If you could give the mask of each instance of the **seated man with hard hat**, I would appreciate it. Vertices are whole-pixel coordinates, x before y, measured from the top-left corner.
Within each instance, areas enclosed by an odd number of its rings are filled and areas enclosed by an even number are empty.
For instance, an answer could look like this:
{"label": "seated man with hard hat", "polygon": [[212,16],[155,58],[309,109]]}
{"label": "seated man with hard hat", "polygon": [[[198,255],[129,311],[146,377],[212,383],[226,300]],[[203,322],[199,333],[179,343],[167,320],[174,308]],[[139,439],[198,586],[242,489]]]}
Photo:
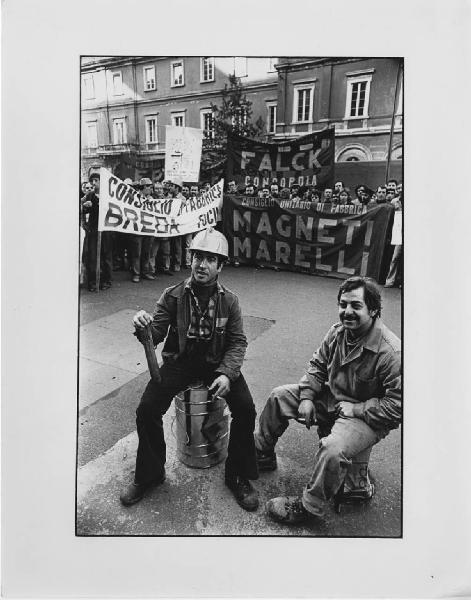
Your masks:
{"label": "seated man with hard hat", "polygon": [[142,339],[143,328],[150,324],[154,346],[165,339],[162,355],[161,382],[149,381],[136,412],[137,431],[139,439],[134,480],[120,495],[123,505],[131,505],[140,500],[149,488],[162,482],[165,477],[166,450],[162,419],[176,395],[198,379],[209,387],[209,392],[224,397],[232,414],[227,459],[225,465],[225,481],[240,505],[247,510],[255,510],[258,506],[258,494],[249,480],[258,478],[254,434],[256,412],[251,394],[240,370],[247,346],[247,340],[243,330],[242,316],[237,296],[218,282],[218,276],[228,256],[228,244],[226,238],[216,230],[209,228],[198,233],[193,239],[190,249],[192,256],[191,277],[165,290],[157,303],[153,316],[141,310],[133,318],[137,338]]}

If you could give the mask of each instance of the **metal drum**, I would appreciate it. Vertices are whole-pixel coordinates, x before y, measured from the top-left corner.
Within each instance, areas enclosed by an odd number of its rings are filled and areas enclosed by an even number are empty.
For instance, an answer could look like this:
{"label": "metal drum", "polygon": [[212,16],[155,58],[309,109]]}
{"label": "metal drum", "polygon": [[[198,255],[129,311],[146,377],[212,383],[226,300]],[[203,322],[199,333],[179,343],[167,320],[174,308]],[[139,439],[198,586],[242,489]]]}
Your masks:
{"label": "metal drum", "polygon": [[177,455],[180,461],[190,467],[197,468],[208,468],[222,462],[227,456],[227,451],[229,432],[229,411],[223,398],[208,395],[208,388],[202,385],[195,385],[190,387],[175,397],[176,437],[177,445]]}

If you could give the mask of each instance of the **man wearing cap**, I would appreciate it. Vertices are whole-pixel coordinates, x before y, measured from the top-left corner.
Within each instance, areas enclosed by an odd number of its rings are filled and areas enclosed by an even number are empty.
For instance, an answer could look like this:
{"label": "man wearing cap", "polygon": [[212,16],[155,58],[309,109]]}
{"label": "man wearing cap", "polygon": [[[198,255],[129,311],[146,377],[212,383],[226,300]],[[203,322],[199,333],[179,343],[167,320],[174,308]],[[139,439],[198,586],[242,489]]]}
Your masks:
{"label": "man wearing cap", "polygon": [[163,482],[165,475],[166,450],[162,419],[176,394],[198,379],[208,386],[210,393],[224,397],[232,415],[227,459],[225,465],[225,481],[244,510],[255,510],[258,506],[258,494],[249,481],[258,477],[254,438],[253,434],[256,412],[251,394],[240,370],[247,346],[247,340],[243,330],[241,310],[237,296],[218,282],[218,276],[228,256],[228,242],[220,232],[210,228],[200,232],[193,238],[190,250],[192,255],[191,277],[165,290],[157,303],[153,315],[141,310],[133,318],[137,338],[141,340],[143,328],[150,324],[154,346],[165,339],[162,355],[161,382],[149,381],[136,412],[137,433],[139,439],[134,480],[121,494],[120,500],[126,506],[139,502],[148,489]]}

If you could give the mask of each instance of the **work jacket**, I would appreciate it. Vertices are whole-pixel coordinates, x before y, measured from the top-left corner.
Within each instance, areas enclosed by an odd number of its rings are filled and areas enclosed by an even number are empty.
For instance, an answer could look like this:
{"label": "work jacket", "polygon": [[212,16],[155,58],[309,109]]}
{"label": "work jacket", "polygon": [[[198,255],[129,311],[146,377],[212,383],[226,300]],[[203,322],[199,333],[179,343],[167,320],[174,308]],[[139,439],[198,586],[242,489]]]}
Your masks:
{"label": "work jacket", "polygon": [[370,330],[358,346],[345,356],[345,348],[344,339],[347,331],[341,323],[333,325],[310,361],[308,369],[300,382],[300,400],[308,399],[325,404],[323,408],[332,413],[335,409],[335,404],[342,401],[354,403],[355,416],[364,420],[370,427],[383,436],[400,425],[402,413],[402,377],[401,342],[379,319],[375,319]]}
{"label": "work jacket", "polygon": [[[205,362],[214,367],[215,371],[225,375],[232,381],[238,378],[247,346],[247,340],[243,330],[242,314],[237,296],[217,281],[217,294],[215,316],[212,335],[207,348]],[[166,338],[162,353],[163,360],[177,361],[184,353],[187,341],[187,334],[190,323],[190,299],[191,291],[186,287],[190,280],[190,278],[176,285],[166,289],[157,302],[153,316],[153,320],[151,328],[153,340],[155,346]]]}

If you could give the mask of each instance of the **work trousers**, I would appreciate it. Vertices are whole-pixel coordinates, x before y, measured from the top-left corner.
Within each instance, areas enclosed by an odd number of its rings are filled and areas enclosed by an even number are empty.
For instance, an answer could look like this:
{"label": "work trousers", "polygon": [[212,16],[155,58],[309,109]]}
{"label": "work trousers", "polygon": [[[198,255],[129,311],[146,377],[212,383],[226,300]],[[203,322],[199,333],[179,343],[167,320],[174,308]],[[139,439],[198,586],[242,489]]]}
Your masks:
{"label": "work trousers", "polygon": [[[136,412],[137,417],[136,422],[139,441],[138,446],[134,482],[140,484],[146,484],[159,478],[163,472],[166,459],[166,449],[162,417],[167,411],[175,395],[185,389],[192,383],[198,380],[209,386],[219,374],[214,372],[214,367],[185,360],[164,363],[160,371],[162,380],[160,384],[152,380],[148,383]],[[256,479],[258,475],[253,432],[254,432],[256,412],[252,397],[242,373],[231,384],[231,388],[225,399],[232,415],[229,437],[228,454],[225,466],[226,475],[231,476],[239,475],[247,479]]]}
{"label": "work trousers", "polygon": [[[322,516],[327,503],[339,490],[343,483],[347,491],[369,488],[370,484],[367,469],[371,447],[383,438],[361,419],[353,418],[336,417],[334,413],[328,413],[323,407],[316,404],[319,439],[319,444],[314,461],[314,468],[310,479],[303,491],[302,499],[305,509],[318,516]],[[271,393],[261,414],[255,440],[256,447],[263,452],[273,452],[278,439],[288,427],[289,419],[297,419],[300,400],[300,388],[298,383],[275,388]]]}
{"label": "work trousers", "polygon": [[389,286],[393,286],[397,283],[402,283],[402,260],[403,248],[402,244],[394,246],[393,257],[392,255],[389,271],[386,280],[385,285]]}
{"label": "work trousers", "polygon": [[170,242],[168,238],[154,237],[152,243],[150,250],[149,259],[149,266],[151,274],[155,274],[157,269],[157,255],[161,247],[162,252],[164,269],[169,270],[170,268]]}
{"label": "work trousers", "polygon": [[132,234],[130,243],[131,253],[131,266],[133,275],[140,276],[141,274],[150,274],[151,272],[150,258],[152,245],[155,238],[152,236],[144,236]]}
{"label": "work trousers", "polygon": [[[112,279],[112,232],[102,232],[101,237],[100,260],[100,283],[111,283]],[[98,231],[89,231],[86,235],[86,239],[85,243],[87,248],[87,268],[88,286],[95,286],[96,278],[97,254]]]}
{"label": "work trousers", "polygon": [[193,238],[193,234],[190,233],[183,236],[182,237],[182,247],[184,250],[185,267],[190,267],[191,265],[191,257],[190,246]]}

